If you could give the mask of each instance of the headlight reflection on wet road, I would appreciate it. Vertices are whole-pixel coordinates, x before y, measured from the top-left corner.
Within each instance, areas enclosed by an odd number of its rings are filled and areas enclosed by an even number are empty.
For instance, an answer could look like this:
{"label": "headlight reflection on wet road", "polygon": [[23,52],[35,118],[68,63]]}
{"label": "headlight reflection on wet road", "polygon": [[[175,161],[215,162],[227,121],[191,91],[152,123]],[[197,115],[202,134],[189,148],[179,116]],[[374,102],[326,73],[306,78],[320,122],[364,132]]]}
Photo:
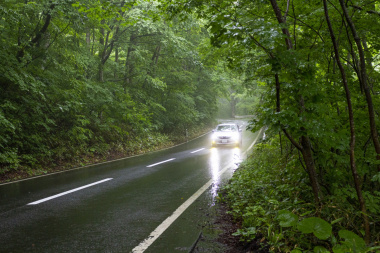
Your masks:
{"label": "headlight reflection on wet road", "polygon": [[209,167],[211,174],[213,182],[212,187],[210,191],[212,198],[212,205],[214,204],[216,196],[217,196],[217,191],[219,186],[220,176],[219,170],[220,168],[220,159],[219,152],[221,151],[214,147],[212,148],[211,149],[209,163]]}
{"label": "headlight reflection on wet road", "polygon": [[238,165],[240,164],[242,160],[241,155],[242,155],[241,153],[241,149],[239,147],[235,147],[233,150],[233,160],[234,164]]}
{"label": "headlight reflection on wet road", "polygon": [[219,179],[219,172],[220,162],[219,151],[218,149],[213,147],[212,149],[211,147],[211,152],[210,156],[209,165],[211,172],[212,178],[215,182],[216,181]]}
{"label": "headlight reflection on wet road", "polygon": [[220,188],[221,180],[221,176],[220,172],[221,168],[221,160],[222,156],[231,156],[233,159],[233,163],[237,165],[241,162],[241,149],[237,147],[229,149],[219,149],[214,147],[210,149],[209,167],[211,176],[213,181],[212,188],[210,189],[210,193],[212,197],[213,203],[215,202],[215,198],[217,197],[219,186]]}

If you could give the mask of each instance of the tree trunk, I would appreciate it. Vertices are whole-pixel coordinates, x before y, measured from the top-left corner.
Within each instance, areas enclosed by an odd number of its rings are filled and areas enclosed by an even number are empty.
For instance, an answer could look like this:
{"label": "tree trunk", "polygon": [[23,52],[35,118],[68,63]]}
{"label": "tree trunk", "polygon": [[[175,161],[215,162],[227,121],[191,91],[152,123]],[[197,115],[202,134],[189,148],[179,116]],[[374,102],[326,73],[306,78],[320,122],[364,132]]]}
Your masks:
{"label": "tree trunk", "polygon": [[320,206],[320,189],[319,184],[317,180],[317,175],[314,161],[312,153],[311,143],[309,138],[306,136],[301,136],[301,144],[302,148],[301,152],[304,160],[311,184],[313,191],[315,201],[317,206]]}
{"label": "tree trunk", "polygon": [[324,7],[326,20],[329,28],[330,36],[332,40],[335,54],[335,59],[340,70],[343,86],[346,96],[349,117],[350,127],[350,164],[355,186],[356,191],[360,206],[363,217],[365,232],[365,238],[367,245],[370,240],[370,230],[368,217],[366,207],[365,201],[363,197],[361,189],[361,185],[357,171],[356,167],[355,154],[355,130],[353,110],[351,101],[351,97],[345,72],[343,65],[340,60],[340,56],[336,40],[330,20],[328,13],[327,2],[326,0],[323,0]]}
{"label": "tree trunk", "polygon": [[125,68],[124,88],[124,89],[126,93],[126,86],[127,86],[132,83],[133,68],[132,57],[132,52],[136,50],[134,49],[136,38],[135,32],[132,32],[130,36],[130,43],[128,47],[126,59]]}
{"label": "tree trunk", "polygon": [[104,82],[104,63],[103,65],[100,61],[98,69],[98,79],[100,82]]}
{"label": "tree trunk", "polygon": [[[280,96],[280,85],[279,78],[278,74],[275,74],[276,91],[276,112],[280,112],[281,111]],[[282,140],[281,131],[279,131],[280,146],[281,154],[282,155],[283,155]],[[279,122],[279,125],[281,125],[281,122]]]}
{"label": "tree trunk", "polygon": [[[303,156],[307,169],[315,200],[316,207],[320,206],[320,189],[317,177],[314,160],[312,154],[310,139],[306,136],[301,136],[301,145],[297,143],[285,129],[282,129],[287,137],[296,148],[300,150]],[[279,8],[276,0],[270,0],[272,6],[276,17],[279,23],[279,24],[286,25],[286,23],[283,17]],[[292,50],[293,46],[288,28],[282,28],[283,35],[286,35],[285,42],[288,50]],[[279,93],[276,95],[277,103],[277,109],[280,109],[280,94],[279,96],[280,84],[278,74],[276,74],[276,90]],[[301,95],[300,100],[300,105],[303,111],[305,107],[303,98]]]}
{"label": "tree trunk", "polygon": [[[317,175],[314,160],[312,154],[312,150],[310,141],[307,136],[301,136],[301,144],[297,143],[283,127],[283,131],[287,137],[291,142],[301,153],[305,162],[306,168],[312,188],[316,206],[320,206],[320,189],[319,184],[317,179]],[[280,84],[278,74],[275,74],[276,88],[276,112],[280,112],[281,108],[280,97]]]}
{"label": "tree trunk", "polygon": [[40,30],[36,33],[34,38],[30,41],[22,48],[17,52],[16,57],[19,62],[21,62],[23,57],[24,57],[25,51],[26,50],[34,46],[34,45],[39,46],[39,44],[43,36],[47,31],[48,28],[51,22],[52,17],[50,13],[55,8],[55,4],[51,4],[49,7],[49,9],[45,17],[45,21],[44,24]]}
{"label": "tree trunk", "polygon": [[106,36],[104,39],[104,34],[101,35],[102,39],[101,39],[104,44],[103,49],[100,55],[99,72],[99,81],[103,82],[104,80],[104,66],[107,61],[109,58],[113,50],[115,43],[116,39],[117,41],[119,31],[119,27],[117,27],[115,32],[113,35],[112,39],[110,39],[111,31],[108,31]]}
{"label": "tree trunk", "polygon": [[[99,44],[102,46],[104,46],[104,42],[105,30],[102,26],[100,29],[100,34],[101,34],[99,38]],[[105,20],[102,20],[101,23],[101,25],[104,25],[105,24]]]}
{"label": "tree trunk", "polygon": [[[118,63],[119,61],[119,50],[117,47],[115,50],[115,63]],[[118,70],[117,68],[114,73],[114,78],[117,79],[118,77],[118,72],[117,74]]]}
{"label": "tree trunk", "polygon": [[91,36],[90,29],[87,29],[86,36],[86,44],[89,46],[91,43]]}
{"label": "tree trunk", "polygon": [[[276,0],[270,0],[272,7],[275,13],[277,19],[280,24],[285,24],[285,22],[281,13],[281,11],[279,8]],[[282,31],[284,35],[286,35],[285,39],[285,43],[286,43],[288,49],[292,49],[293,47],[290,37],[290,34],[288,29],[287,28],[283,28]]]}
{"label": "tree trunk", "polygon": [[95,39],[95,29],[93,29],[92,32],[93,36],[92,43],[91,51],[91,55],[94,55],[94,51]]}
{"label": "tree trunk", "polygon": [[[360,71],[361,81],[363,86],[368,108],[369,119],[370,125],[370,129],[371,135],[375,149],[377,155],[376,156],[377,160],[380,160],[380,143],[376,125],[375,116],[371,93],[370,88],[368,84],[368,81],[364,51],[362,45],[361,40],[357,32],[354,24],[349,14],[345,4],[344,0],[339,0],[342,9],[345,17],[353,35],[359,53],[360,67]],[[378,165],[376,170],[380,171],[380,165]]]}
{"label": "tree trunk", "polygon": [[234,118],[235,118],[236,114],[236,106],[237,100],[234,95],[231,95],[230,106],[231,104],[231,117]]}
{"label": "tree trunk", "polygon": [[[100,82],[104,82],[104,67],[103,60],[105,48],[105,40],[104,38],[105,34],[105,30],[102,26],[102,28],[100,28],[100,32],[99,43],[101,48],[100,49],[99,58],[98,75],[98,79]],[[102,20],[101,23],[103,25],[105,24],[105,20]]]}

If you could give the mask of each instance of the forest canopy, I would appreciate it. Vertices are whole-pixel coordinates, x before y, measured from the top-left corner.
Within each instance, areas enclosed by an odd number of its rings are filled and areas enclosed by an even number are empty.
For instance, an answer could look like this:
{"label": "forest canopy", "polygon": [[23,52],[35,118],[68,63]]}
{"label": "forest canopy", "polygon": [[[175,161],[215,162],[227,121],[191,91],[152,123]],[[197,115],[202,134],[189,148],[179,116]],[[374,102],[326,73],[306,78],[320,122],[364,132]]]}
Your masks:
{"label": "forest canopy", "polygon": [[170,134],[185,135],[186,129],[202,129],[213,123],[217,109],[217,98],[220,92],[217,64],[202,58],[200,51],[207,51],[209,34],[201,21],[188,14],[185,22],[167,18],[154,1],[47,1],[33,1],[3,0],[0,6],[1,47],[0,58],[0,173],[27,168],[34,168],[50,163],[55,164],[87,154],[106,154],[110,151],[131,154],[159,146],[167,141]]}
{"label": "forest canopy", "polygon": [[[86,154],[105,154],[111,151],[130,153],[158,146],[167,141],[171,133],[184,134],[189,129],[205,128],[215,120],[218,99],[222,97],[230,103],[231,113],[241,112],[255,115],[249,127],[253,131],[265,129],[269,140],[256,149],[258,160],[250,161],[230,192],[236,215],[259,217],[265,210],[268,218],[271,210],[274,219],[259,224],[266,232],[286,230],[290,239],[282,244],[294,249],[299,234],[316,234],[300,248],[316,247],[315,251],[346,252],[356,247],[362,253],[380,241],[380,118],[380,3],[372,0],[183,0],[137,1],[115,0],[52,1],[48,0],[34,1],[2,0],[0,6],[0,173],[55,164]],[[281,199],[254,198],[249,203],[246,190],[259,191],[266,189]],[[252,239],[258,231],[252,218],[240,234]],[[307,228],[307,224],[327,228],[321,233]],[[278,237],[271,237],[274,245],[285,238],[279,231]],[[339,223],[332,232],[331,224]]]}
{"label": "forest canopy", "polygon": [[[301,231],[288,233],[293,237],[293,246],[299,244],[300,249],[314,245],[314,252],[368,252],[365,244],[350,246],[354,237],[348,239],[346,232],[339,233],[346,242],[341,245],[331,233],[331,227],[323,225],[325,221],[307,220],[309,225],[324,230],[308,241],[295,239],[302,233],[312,233],[314,229],[304,229],[303,225],[297,222],[307,210],[335,224],[334,217],[344,220],[339,226],[354,230],[363,237],[368,246],[379,241],[380,189],[380,143],[379,136],[380,90],[379,45],[380,25],[380,5],[378,1],[366,0],[353,1],[349,0],[318,1],[278,0],[257,1],[245,0],[229,1],[217,0],[167,1],[166,9],[172,14],[193,13],[204,20],[209,31],[212,45],[225,55],[231,69],[244,75],[243,86],[261,100],[252,109],[256,118],[251,122],[251,130],[267,129],[270,141],[258,150],[257,158],[251,159],[246,169],[234,177],[230,192],[231,205],[237,216],[247,222],[245,229],[237,233],[251,239],[261,232],[274,244],[281,245],[282,227],[292,227]],[[269,236],[270,232],[276,230],[270,221],[270,209],[281,220],[275,237]],[[305,209],[304,201],[315,207]],[[329,239],[331,234],[331,239],[328,243],[315,241]],[[306,184],[308,190],[300,194]],[[282,214],[275,209],[284,208]],[[276,177],[266,177],[272,172]],[[291,203],[283,203],[290,198]],[[270,194],[275,199],[268,199]],[[290,247],[286,250],[298,249]],[[268,215],[263,215],[260,210]]]}

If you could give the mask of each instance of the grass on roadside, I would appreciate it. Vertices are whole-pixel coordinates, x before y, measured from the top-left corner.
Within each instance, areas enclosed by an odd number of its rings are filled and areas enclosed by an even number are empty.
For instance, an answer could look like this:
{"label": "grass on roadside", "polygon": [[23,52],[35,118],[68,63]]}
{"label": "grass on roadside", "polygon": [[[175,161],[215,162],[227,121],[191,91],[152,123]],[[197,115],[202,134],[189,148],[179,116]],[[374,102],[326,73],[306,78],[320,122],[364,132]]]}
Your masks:
{"label": "grass on roadside", "polygon": [[[250,156],[239,168],[234,174],[228,185],[224,187],[219,197],[224,202],[228,204],[231,213],[237,221],[241,222],[242,226],[233,234],[248,242],[258,237],[265,237],[262,241],[263,246],[269,244],[271,252],[290,252],[294,253],[303,252],[372,252],[379,249],[375,239],[369,246],[365,244],[361,234],[361,224],[358,218],[356,206],[343,198],[333,194],[325,196],[323,205],[320,210],[316,210],[307,174],[299,162],[299,155],[297,151],[283,144],[283,156],[281,152],[279,139],[275,137],[267,142],[258,144],[254,148]],[[379,228],[374,228],[375,235],[379,232]]]}

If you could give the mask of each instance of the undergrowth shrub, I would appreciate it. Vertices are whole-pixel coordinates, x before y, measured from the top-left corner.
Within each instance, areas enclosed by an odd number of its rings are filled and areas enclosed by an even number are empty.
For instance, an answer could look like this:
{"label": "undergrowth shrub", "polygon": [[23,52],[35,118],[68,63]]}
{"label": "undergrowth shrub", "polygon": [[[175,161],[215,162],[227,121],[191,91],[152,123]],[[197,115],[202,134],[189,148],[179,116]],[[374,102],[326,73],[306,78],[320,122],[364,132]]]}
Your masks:
{"label": "undergrowth shrub", "polygon": [[[270,141],[256,145],[251,155],[236,171],[229,184],[225,186],[219,198],[229,205],[231,214],[238,220],[242,221],[242,227],[233,235],[240,236],[241,240],[250,241],[259,235],[265,237],[265,243],[269,244],[271,251],[276,252],[368,252],[378,250],[376,239],[380,229],[374,226],[373,235],[373,242],[367,246],[362,238],[361,215],[355,203],[346,198],[336,189],[331,194],[326,191],[321,208],[316,208],[309,183],[308,175],[299,161],[299,155],[296,150],[283,144],[282,156],[278,137],[274,137]],[[350,191],[351,186],[342,187],[340,182],[340,191]],[[376,213],[372,214],[376,217]]]}

